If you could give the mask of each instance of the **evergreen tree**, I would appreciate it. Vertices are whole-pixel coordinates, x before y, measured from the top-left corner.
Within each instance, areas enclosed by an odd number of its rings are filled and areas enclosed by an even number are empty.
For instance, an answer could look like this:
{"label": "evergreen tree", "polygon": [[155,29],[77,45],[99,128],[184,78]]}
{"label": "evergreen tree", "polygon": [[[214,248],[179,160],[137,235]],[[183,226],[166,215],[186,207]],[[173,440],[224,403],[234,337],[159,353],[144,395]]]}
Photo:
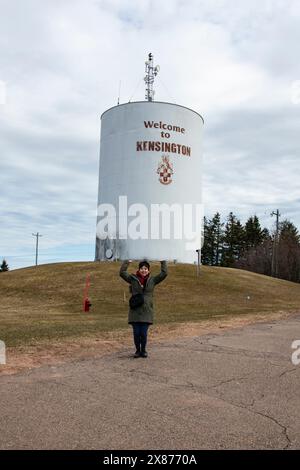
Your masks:
{"label": "evergreen tree", "polygon": [[220,214],[217,212],[212,219],[208,220],[205,216],[204,219],[204,243],[202,249],[202,264],[209,265],[220,265],[220,256],[222,247],[223,231],[223,224],[220,219]]}
{"label": "evergreen tree", "polygon": [[9,270],[8,264],[7,263],[5,259],[4,258],[0,267],[0,272],[5,272]]}
{"label": "evergreen tree", "polygon": [[201,263],[204,265],[210,265],[211,263],[210,255],[211,251],[210,247],[211,245],[211,237],[209,224],[208,220],[204,215],[203,228],[203,238],[204,236],[203,245],[201,251]]}
{"label": "evergreen tree", "polygon": [[249,218],[245,224],[245,250],[249,251],[248,250],[261,244],[265,236],[264,232],[261,228],[260,223],[258,218],[255,214],[254,216]]}
{"label": "evergreen tree", "polygon": [[282,239],[287,239],[292,240],[296,243],[300,244],[300,235],[297,228],[293,223],[286,219],[280,223],[279,226],[279,237],[282,241]]}
{"label": "evergreen tree", "polygon": [[257,215],[249,218],[245,225],[245,248],[243,253],[239,260],[234,263],[234,267],[270,276],[272,271],[273,242],[273,238],[266,227],[262,229]]}
{"label": "evergreen tree", "polygon": [[286,219],[279,224],[279,236],[277,248],[277,274],[279,278],[285,279],[296,282],[300,282],[300,236],[297,227],[293,223]]}
{"label": "evergreen tree", "polygon": [[218,266],[220,264],[220,260],[222,251],[222,247],[224,234],[223,228],[225,223],[221,223],[221,217],[219,212],[217,212],[211,221],[211,227],[213,238],[212,259],[212,265]]}
{"label": "evergreen tree", "polygon": [[271,241],[272,239],[272,237],[268,229],[267,228],[263,228],[262,231],[262,239],[263,243],[265,241]]}
{"label": "evergreen tree", "polygon": [[226,225],[225,226],[225,231],[223,241],[223,249],[221,263],[222,266],[232,267],[236,261],[240,259],[244,250],[245,240],[245,231],[239,219],[231,212],[228,216]]}

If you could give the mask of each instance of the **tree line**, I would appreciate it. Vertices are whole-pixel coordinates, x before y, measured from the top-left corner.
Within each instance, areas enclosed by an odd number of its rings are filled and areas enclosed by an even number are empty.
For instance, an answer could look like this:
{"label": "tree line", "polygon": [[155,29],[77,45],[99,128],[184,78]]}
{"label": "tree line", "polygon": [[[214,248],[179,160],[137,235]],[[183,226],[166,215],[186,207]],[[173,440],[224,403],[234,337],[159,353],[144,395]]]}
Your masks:
{"label": "tree line", "polygon": [[221,216],[218,211],[211,219],[204,217],[204,243],[202,249],[202,264],[213,266],[233,267],[284,279],[295,282],[300,282],[300,236],[297,228],[292,222],[286,219],[278,223],[278,230],[269,231],[267,228],[262,228],[259,220],[256,215],[249,217],[244,226],[235,214],[230,212],[225,222],[221,222]]}

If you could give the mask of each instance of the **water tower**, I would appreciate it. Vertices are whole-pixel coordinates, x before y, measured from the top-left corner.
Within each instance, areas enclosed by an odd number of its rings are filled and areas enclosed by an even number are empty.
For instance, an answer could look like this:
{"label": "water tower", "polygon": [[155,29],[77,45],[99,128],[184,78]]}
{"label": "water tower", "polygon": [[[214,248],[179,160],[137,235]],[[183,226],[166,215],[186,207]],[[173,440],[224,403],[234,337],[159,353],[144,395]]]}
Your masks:
{"label": "water tower", "polygon": [[[201,242],[200,211],[202,201],[201,194],[202,153],[201,149],[203,121],[202,116],[192,109],[172,103],[154,101],[154,80],[160,68],[154,65],[153,57],[150,53],[146,65],[146,75],[144,79],[146,84],[145,101],[130,102],[112,107],[104,112],[101,117],[100,159],[97,226],[95,260],[131,259],[168,260],[189,263],[196,263]],[[190,237],[193,232],[195,237]]]}

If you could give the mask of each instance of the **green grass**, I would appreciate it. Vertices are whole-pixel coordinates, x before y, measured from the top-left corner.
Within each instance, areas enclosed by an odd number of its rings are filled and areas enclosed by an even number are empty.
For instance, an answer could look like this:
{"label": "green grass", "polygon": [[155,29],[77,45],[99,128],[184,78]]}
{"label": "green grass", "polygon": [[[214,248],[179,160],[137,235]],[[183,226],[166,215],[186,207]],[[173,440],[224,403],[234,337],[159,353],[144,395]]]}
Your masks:
{"label": "green grass", "polygon": [[[1,311],[0,316],[0,338],[8,346],[22,346],[57,339],[94,336],[100,333],[127,328],[128,285],[119,276],[120,263],[98,262],[79,262],[44,265],[22,269],[0,274]],[[169,277],[155,289],[155,324],[177,323],[190,321],[195,322],[221,317],[230,317],[250,314],[275,313],[281,311],[300,311],[300,284],[293,283],[236,269],[212,267],[201,267],[201,276],[196,278],[196,266],[183,264],[169,264]],[[89,294],[92,304],[91,312],[87,313],[82,312],[82,303],[86,276],[89,272],[92,279]],[[160,264],[156,262],[151,265],[154,274],[159,272]],[[135,272],[138,264],[134,262],[129,268],[129,272]],[[124,291],[127,299],[124,303]]]}

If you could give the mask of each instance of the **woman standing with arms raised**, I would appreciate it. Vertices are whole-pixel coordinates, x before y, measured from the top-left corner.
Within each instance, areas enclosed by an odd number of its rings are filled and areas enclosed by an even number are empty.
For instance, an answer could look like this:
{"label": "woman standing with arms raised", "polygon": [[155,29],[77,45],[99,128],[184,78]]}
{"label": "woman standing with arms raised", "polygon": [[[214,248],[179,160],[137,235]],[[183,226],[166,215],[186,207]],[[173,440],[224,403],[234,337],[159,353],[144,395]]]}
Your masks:
{"label": "woman standing with arms raised", "polygon": [[130,284],[130,291],[132,295],[130,303],[128,318],[128,323],[132,325],[133,329],[133,334],[136,351],[134,355],[135,358],[140,357],[146,358],[148,355],[146,350],[148,329],[153,322],[154,313],[153,304],[153,293],[155,286],[167,277],[167,261],[161,261],[161,271],[157,276],[152,276],[150,272],[150,265],[146,260],[139,262],[139,269],[133,274],[129,274],[127,271],[128,266],[131,262],[131,260],[127,260],[122,263],[119,274],[124,280]]}

